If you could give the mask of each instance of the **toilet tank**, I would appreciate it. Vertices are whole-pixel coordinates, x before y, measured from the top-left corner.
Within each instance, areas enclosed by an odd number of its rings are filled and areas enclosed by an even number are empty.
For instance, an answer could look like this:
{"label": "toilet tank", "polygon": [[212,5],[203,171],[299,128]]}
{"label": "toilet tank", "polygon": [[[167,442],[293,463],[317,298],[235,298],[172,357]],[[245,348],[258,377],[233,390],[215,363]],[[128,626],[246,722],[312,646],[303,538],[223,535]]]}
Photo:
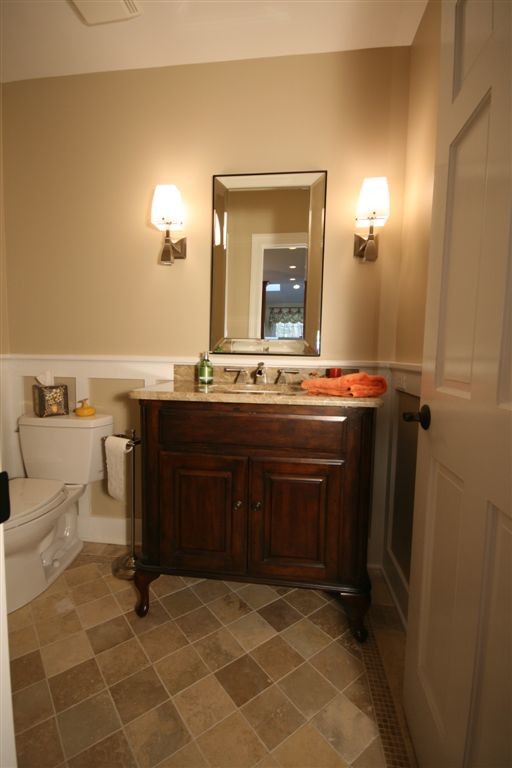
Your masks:
{"label": "toilet tank", "polygon": [[113,416],[100,414],[88,417],[78,417],[74,414],[42,418],[31,415],[23,415],[18,419],[21,449],[26,472],[28,477],[59,480],[70,484],[85,484],[104,478],[104,447],[102,438],[112,434],[113,430]]}

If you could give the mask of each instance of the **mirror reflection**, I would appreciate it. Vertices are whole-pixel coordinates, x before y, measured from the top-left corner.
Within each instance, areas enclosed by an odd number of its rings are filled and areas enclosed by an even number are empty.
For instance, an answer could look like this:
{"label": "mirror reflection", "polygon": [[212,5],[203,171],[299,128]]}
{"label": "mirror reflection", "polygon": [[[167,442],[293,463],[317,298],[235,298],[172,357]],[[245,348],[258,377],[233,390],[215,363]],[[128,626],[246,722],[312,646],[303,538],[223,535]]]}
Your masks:
{"label": "mirror reflection", "polygon": [[213,196],[212,290],[211,301],[211,348],[215,352],[316,355],[320,354],[320,334],[326,177],[326,171],[272,174],[228,175],[214,177]]}

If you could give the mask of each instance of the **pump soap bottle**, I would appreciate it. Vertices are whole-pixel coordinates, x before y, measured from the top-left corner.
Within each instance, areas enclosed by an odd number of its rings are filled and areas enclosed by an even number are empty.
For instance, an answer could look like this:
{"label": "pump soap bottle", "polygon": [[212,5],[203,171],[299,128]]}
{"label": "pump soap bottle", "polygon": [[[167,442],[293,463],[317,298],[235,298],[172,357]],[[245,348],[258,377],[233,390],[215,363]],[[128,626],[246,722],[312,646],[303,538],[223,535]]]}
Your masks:
{"label": "pump soap bottle", "polygon": [[209,358],[209,353],[205,352],[202,357],[202,359],[199,364],[199,369],[198,376],[200,384],[209,384],[213,383],[213,366]]}

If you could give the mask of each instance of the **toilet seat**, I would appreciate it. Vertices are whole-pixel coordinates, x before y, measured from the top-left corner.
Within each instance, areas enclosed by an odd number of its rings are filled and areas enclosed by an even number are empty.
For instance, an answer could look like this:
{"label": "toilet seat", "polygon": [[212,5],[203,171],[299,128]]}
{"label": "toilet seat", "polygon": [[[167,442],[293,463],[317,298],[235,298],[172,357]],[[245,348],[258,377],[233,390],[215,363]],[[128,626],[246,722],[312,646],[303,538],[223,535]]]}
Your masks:
{"label": "toilet seat", "polygon": [[25,478],[14,478],[9,481],[10,509],[10,518],[4,525],[6,530],[28,523],[53,509],[64,501],[67,495],[64,483],[56,480]]}

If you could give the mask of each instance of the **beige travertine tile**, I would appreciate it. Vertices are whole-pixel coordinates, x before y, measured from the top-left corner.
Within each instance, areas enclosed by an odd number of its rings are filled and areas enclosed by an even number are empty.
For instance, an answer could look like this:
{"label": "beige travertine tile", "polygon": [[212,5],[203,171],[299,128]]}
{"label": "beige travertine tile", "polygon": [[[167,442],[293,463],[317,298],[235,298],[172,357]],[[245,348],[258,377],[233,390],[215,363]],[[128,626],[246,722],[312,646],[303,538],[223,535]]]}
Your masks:
{"label": "beige travertine tile", "polygon": [[45,678],[45,671],[42,662],[40,650],[37,650],[30,653],[12,660],[10,665],[11,677],[11,688],[13,692],[28,686]]}
{"label": "beige travertine tile", "polygon": [[31,603],[32,614],[34,623],[43,622],[47,620],[51,620],[55,617],[63,616],[73,610],[75,606],[72,598],[69,592],[53,594],[49,596],[45,593],[40,597]]}
{"label": "beige travertine tile", "polygon": [[68,587],[72,588],[89,581],[96,579],[101,576],[101,574],[96,564],[93,563],[66,570],[65,577]]}
{"label": "beige travertine tile", "polygon": [[57,713],[74,705],[105,688],[104,682],[95,659],[92,658],[49,679],[49,685],[55,709]]}
{"label": "beige travertine tile", "polygon": [[8,631],[13,632],[23,628],[29,626],[33,623],[31,608],[30,603],[8,614]]}
{"label": "beige travertine tile", "polygon": [[86,629],[100,624],[121,614],[121,610],[118,604],[112,595],[109,594],[96,600],[79,605],[76,609],[82,625]]}
{"label": "beige travertine tile", "polygon": [[259,666],[250,656],[245,655],[219,670],[215,673],[218,680],[229,694],[237,706],[241,706],[266,688],[270,686],[272,681]]}
{"label": "beige travertine tile", "polygon": [[163,574],[160,577],[151,583],[150,590],[158,597],[162,597],[185,588],[186,584],[184,579],[178,576]]}
{"label": "beige travertine tile", "polygon": [[299,710],[309,719],[320,710],[332,699],[336,696],[337,690],[314,669],[307,663],[292,672],[277,683]]}
{"label": "beige travertine tile", "polygon": [[177,711],[171,701],[167,701],[156,708],[146,713],[126,726],[125,731],[130,744],[135,754],[139,768],[151,768],[179,750],[188,743],[191,739]]}
{"label": "beige travertine tile", "polygon": [[71,590],[71,596],[76,606],[92,601],[109,594],[109,590],[103,579],[97,579],[80,585],[79,585]]}
{"label": "beige travertine tile", "polygon": [[76,634],[64,639],[45,646],[41,650],[41,655],[46,674],[49,677],[64,671],[92,657],[94,653],[85,631],[81,631]]}
{"label": "beige travertine tile", "polygon": [[114,685],[109,689],[122,722],[127,723],[160,704],[168,698],[168,694],[153,668],[147,667]]}
{"label": "beige travertine tile", "polygon": [[332,638],[336,638],[345,633],[348,628],[348,621],[342,611],[331,602],[329,602],[321,608],[314,612],[308,616],[309,620],[316,626]]}
{"label": "beige travertine tile", "polygon": [[155,599],[151,601],[151,605],[148,613],[145,617],[140,617],[133,611],[126,614],[126,618],[130,626],[135,634],[140,635],[169,620],[169,616],[159,601]]}
{"label": "beige travertine tile", "polygon": [[26,654],[39,648],[40,646],[39,640],[34,626],[32,624],[10,632],[8,637],[10,658],[13,659]]}
{"label": "beige travertine tile", "polygon": [[16,746],[18,762],[18,768],[51,768],[55,768],[61,765],[64,759],[59,735],[54,717],[16,735]]}
{"label": "beige travertine tile", "polygon": [[207,607],[204,606],[198,609],[178,618],[176,622],[190,642],[194,642],[220,628],[222,626]]}
{"label": "beige travertine tile", "polygon": [[108,686],[110,686],[131,675],[149,665],[149,662],[147,657],[137,640],[134,638],[105,651],[97,655],[96,660]]}
{"label": "beige travertine tile", "polygon": [[159,764],[157,768],[208,768],[208,764],[203,756],[200,752],[195,742],[189,742],[187,745]]}
{"label": "beige travertine tile", "polygon": [[337,642],[334,641],[317,654],[310,658],[310,663],[319,671],[334,685],[341,691],[360,676],[364,668],[362,662],[354,657]]}
{"label": "beige travertine tile", "polygon": [[57,717],[57,721],[65,754],[67,758],[74,756],[120,728],[120,722],[110,697],[107,691],[104,691],[60,713]]}
{"label": "beige travertine tile", "polygon": [[247,605],[237,593],[231,591],[222,597],[211,602],[208,607],[223,624],[228,624],[250,613],[252,609]]}
{"label": "beige travertine tile", "polygon": [[227,629],[223,628],[194,643],[194,647],[211,671],[216,671],[244,654],[244,650]]}
{"label": "beige travertine tile", "polygon": [[14,693],[12,698],[13,702],[13,712],[15,731],[19,732],[30,728],[42,721],[52,717],[54,713],[47,681],[41,680],[33,684]]}
{"label": "beige travertine tile", "polygon": [[35,625],[37,634],[39,638],[40,645],[43,646],[68,637],[79,632],[82,628],[78,615],[74,609],[64,614],[38,622]]}
{"label": "beige travertine tile", "polygon": [[298,711],[280,689],[274,685],[267,689],[243,707],[242,711],[245,716],[267,748],[272,750],[289,736],[304,723],[305,719]]}
{"label": "beige travertine tile", "polygon": [[133,612],[138,601],[138,596],[134,587],[133,586],[129,586],[114,593],[115,599],[123,613]]}
{"label": "beige travertine tile", "polygon": [[386,765],[386,761],[382,747],[382,743],[380,737],[376,737],[370,744],[352,764],[353,768],[381,768]]}
{"label": "beige travertine tile", "polygon": [[328,768],[348,768],[347,764],[341,757],[317,731],[312,725],[308,723],[297,731],[274,751],[273,756],[282,768]]}
{"label": "beige travertine tile", "polygon": [[227,718],[199,737],[198,742],[200,748],[213,768],[251,768],[262,759],[266,751],[264,747],[248,724],[239,713],[235,712]]}
{"label": "beige travertine tile", "polygon": [[252,612],[229,625],[229,630],[244,649],[248,651],[268,640],[276,634],[276,630],[261,616],[256,612]]}
{"label": "beige travertine tile", "polygon": [[210,579],[202,581],[192,586],[193,591],[203,603],[207,604],[225,595],[230,592],[229,587],[222,581]]}
{"label": "beige travertine tile", "polygon": [[139,641],[143,647],[147,655],[152,662],[156,661],[188,644],[188,641],[175,622],[171,620],[139,636]]}
{"label": "beige travertine tile", "polygon": [[318,730],[341,755],[346,762],[350,763],[360,755],[378,735],[378,729],[375,723],[350,702],[343,694],[339,694],[314,718],[313,723]]}
{"label": "beige travertine tile", "polygon": [[240,597],[250,606],[254,609],[257,609],[276,599],[277,595],[276,591],[267,585],[253,584],[249,584],[237,591]]}
{"label": "beige travertine tile", "polygon": [[202,602],[192,590],[191,588],[186,588],[161,598],[161,602],[168,614],[174,619],[202,606]]}
{"label": "beige travertine tile", "polygon": [[294,624],[282,632],[282,637],[306,659],[313,655],[330,643],[331,638],[316,626],[310,622],[308,618],[304,618],[299,622]]}
{"label": "beige travertine tile", "polygon": [[132,589],[135,594],[136,591],[132,580],[127,579],[123,579],[115,577],[111,572],[108,573],[103,575],[102,579],[105,584],[110,592],[114,594],[123,591],[128,588]]}
{"label": "beige travertine tile", "polygon": [[68,768],[138,768],[132,754],[127,740],[122,731],[117,731],[103,740],[82,752],[68,761]]}
{"label": "beige travertine tile", "polygon": [[260,762],[258,762],[255,768],[279,768],[279,765],[275,759],[271,754],[267,754]]}
{"label": "beige travertine tile", "polygon": [[171,695],[175,694],[202,678],[208,675],[209,671],[194,648],[189,645],[173,653],[155,664],[155,668],[162,681]]}
{"label": "beige travertine tile", "polygon": [[277,632],[280,632],[298,621],[302,618],[302,614],[300,613],[282,598],[281,598],[259,609],[258,612]]}
{"label": "beige travertine tile", "polygon": [[214,725],[235,710],[233,702],[224,689],[212,674],[194,684],[174,697],[174,703],[192,735],[196,737]]}
{"label": "beige travertine tile", "polygon": [[281,678],[303,663],[303,657],[284,640],[280,635],[277,635],[251,651],[251,655],[268,675],[275,681]]}
{"label": "beige travertine tile", "polygon": [[364,672],[361,676],[343,690],[344,695],[365,714],[372,719],[375,720],[375,714],[374,710],[367,678],[366,674]]}
{"label": "beige travertine tile", "polygon": [[308,615],[326,605],[326,600],[315,591],[307,589],[296,589],[286,593],[285,598],[297,611],[304,615]]}
{"label": "beige travertine tile", "polygon": [[133,634],[124,616],[119,616],[95,626],[87,630],[87,635],[94,652],[97,654],[115,646],[133,637]]}

